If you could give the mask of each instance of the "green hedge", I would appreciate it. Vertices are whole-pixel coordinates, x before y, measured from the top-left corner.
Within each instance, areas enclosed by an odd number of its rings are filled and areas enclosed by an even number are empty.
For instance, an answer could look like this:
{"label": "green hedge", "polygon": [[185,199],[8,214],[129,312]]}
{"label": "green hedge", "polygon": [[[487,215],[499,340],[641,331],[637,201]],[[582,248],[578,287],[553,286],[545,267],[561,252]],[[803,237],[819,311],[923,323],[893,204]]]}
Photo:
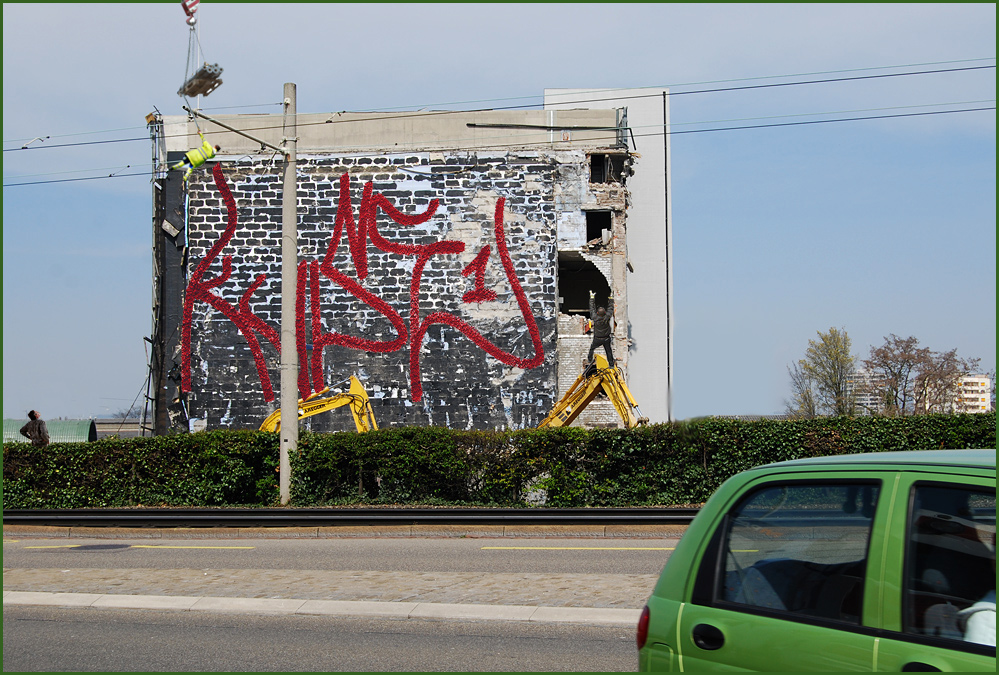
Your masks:
{"label": "green hedge", "polygon": [[[500,432],[455,431],[437,427],[388,428],[366,433],[303,434],[291,458],[293,506],[363,504],[432,504],[522,506],[541,504],[554,507],[674,505],[701,503],[729,476],[754,466],[793,458],[864,452],[996,446],[996,413],[896,418],[871,417],[752,422],[715,418],[641,427],[630,431],[570,428]],[[149,438],[107,439],[91,443],[60,443],[41,450],[20,442],[3,445],[3,506],[7,508],[59,508],[153,506],[272,506],[278,499],[278,434],[253,431],[214,431]]]}

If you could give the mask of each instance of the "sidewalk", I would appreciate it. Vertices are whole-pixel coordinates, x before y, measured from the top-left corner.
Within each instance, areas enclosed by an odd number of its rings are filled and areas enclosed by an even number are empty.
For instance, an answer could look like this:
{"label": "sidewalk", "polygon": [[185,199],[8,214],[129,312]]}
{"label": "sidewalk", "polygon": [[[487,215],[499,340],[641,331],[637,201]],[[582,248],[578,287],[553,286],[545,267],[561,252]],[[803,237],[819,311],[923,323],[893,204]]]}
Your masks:
{"label": "sidewalk", "polygon": [[[21,605],[273,614],[299,614],[406,619],[432,619],[576,623],[633,628],[658,575],[343,571],[232,569],[7,569],[3,570],[3,606]],[[5,540],[70,537],[69,528],[8,527],[3,528]],[[188,530],[145,531],[146,539],[231,538],[218,531],[192,528]],[[296,536],[290,530],[307,530],[296,535],[316,538],[316,528],[276,528],[243,533],[243,539]],[[112,545],[108,539],[140,539],[142,530],[102,530],[100,540],[89,545]],[[549,537],[603,537],[588,527],[549,531]],[[419,536],[464,536],[450,527],[444,532],[421,531]],[[648,533],[661,545],[672,546],[678,534],[670,532],[672,541],[663,541],[665,532]],[[89,537],[73,527],[73,539]],[[359,536],[380,536],[369,532]]]}

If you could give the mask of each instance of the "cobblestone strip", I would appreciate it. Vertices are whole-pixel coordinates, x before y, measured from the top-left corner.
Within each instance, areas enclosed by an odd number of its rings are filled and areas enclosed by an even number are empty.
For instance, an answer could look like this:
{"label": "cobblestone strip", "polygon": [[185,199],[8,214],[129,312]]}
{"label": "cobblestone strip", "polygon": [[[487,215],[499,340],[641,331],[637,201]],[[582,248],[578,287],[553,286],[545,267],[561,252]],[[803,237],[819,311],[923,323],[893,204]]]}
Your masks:
{"label": "cobblestone strip", "polygon": [[115,569],[3,568],[3,590],[114,595],[132,595],[282,599],[512,605],[641,609],[656,582],[658,575],[626,574],[443,573],[431,572],[210,569],[158,569],[136,568]]}

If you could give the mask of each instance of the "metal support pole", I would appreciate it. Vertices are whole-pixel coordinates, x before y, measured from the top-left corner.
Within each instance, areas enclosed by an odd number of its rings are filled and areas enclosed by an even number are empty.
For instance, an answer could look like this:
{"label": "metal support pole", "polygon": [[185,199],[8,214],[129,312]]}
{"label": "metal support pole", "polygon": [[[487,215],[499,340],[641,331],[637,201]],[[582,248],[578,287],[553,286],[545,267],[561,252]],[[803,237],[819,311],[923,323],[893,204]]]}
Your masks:
{"label": "metal support pole", "polygon": [[671,192],[670,177],[670,150],[669,146],[670,124],[668,106],[667,91],[662,92],[663,103],[664,200],[665,232],[666,302],[666,320],[667,324],[666,339],[667,365],[667,380],[666,384],[667,392],[667,422],[672,422],[673,385],[673,323],[672,308],[673,304],[672,293],[672,252]]}
{"label": "metal support pole", "polygon": [[280,388],[281,424],[279,438],[279,478],[280,500],[284,506],[290,502],[290,453],[298,447],[298,357],[295,330],[298,256],[297,235],[297,127],[296,84],[284,83],[284,138],[285,156],[282,199],[282,213],[281,322]]}
{"label": "metal support pole", "polygon": [[255,137],[231,126],[214,118],[204,114],[197,110],[193,110],[185,106],[181,107],[189,113],[207,120],[221,127],[246,138],[261,145],[261,150],[265,147],[270,148],[278,152],[286,154],[288,148],[284,147],[279,147]]}

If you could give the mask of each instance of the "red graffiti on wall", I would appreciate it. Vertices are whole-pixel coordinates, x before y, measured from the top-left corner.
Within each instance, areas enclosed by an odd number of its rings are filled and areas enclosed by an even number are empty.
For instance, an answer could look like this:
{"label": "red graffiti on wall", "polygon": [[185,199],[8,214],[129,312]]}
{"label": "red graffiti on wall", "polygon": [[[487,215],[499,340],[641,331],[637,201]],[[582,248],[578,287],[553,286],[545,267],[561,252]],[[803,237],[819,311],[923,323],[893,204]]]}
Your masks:
{"label": "red graffiti on wall", "polygon": [[[422,317],[419,308],[424,270],[434,256],[458,255],[464,251],[465,243],[448,239],[423,245],[396,243],[385,238],[378,232],[377,217],[379,210],[400,226],[415,226],[426,222],[437,212],[438,200],[432,200],[424,213],[409,215],[397,210],[386,197],[374,191],[372,182],[365,183],[357,220],[350,200],[350,174],[341,175],[337,215],[323,261],[301,261],[298,267],[295,327],[299,367],[298,385],[301,398],[323,388],[323,349],[334,345],[383,354],[409,348],[411,399],[418,402],[422,399],[420,353],[427,330],[434,324],[451,326],[469,338],[473,343],[504,364],[529,370],[543,363],[544,351],[538,327],[525,294],[515,272],[506,241],[503,219],[504,198],[497,199],[494,217],[494,233],[498,256],[531,338],[534,355],[525,359],[500,348],[467,322],[452,313],[437,311]],[[265,400],[273,401],[274,393],[256,332],[263,336],[280,352],[279,333],[250,311],[249,300],[267,278],[259,274],[235,306],[210,290],[231,278],[232,256],[222,256],[222,272],[214,279],[204,280],[207,270],[230,242],[237,226],[236,205],[219,164],[213,168],[213,178],[227,209],[227,228],[196,268],[187,287],[182,328],[182,391],[191,392],[191,327],[194,302],[206,302],[234,323],[247,341],[257,369]],[[393,340],[374,340],[335,331],[325,332],[321,318],[321,279],[325,277],[386,318],[396,332]],[[360,286],[368,274],[368,241],[379,251],[416,258],[410,284],[410,304],[408,321],[380,297]],[[474,275],[474,289],[463,294],[461,302],[472,303],[497,300],[496,292],[486,288],[484,277],[492,247],[485,245],[462,272],[462,276]],[[356,280],[333,266],[345,228]],[[309,356],[305,321],[307,310],[310,316],[312,352]]]}
{"label": "red graffiti on wall", "polygon": [[186,290],[182,326],[181,350],[182,358],[182,374],[181,391],[191,392],[191,323],[194,303],[199,301],[208,303],[236,325],[249,344],[261,382],[265,400],[270,401],[275,398],[261,348],[253,331],[259,332],[277,348],[281,349],[278,332],[269,326],[250,310],[248,304],[249,300],[267,277],[263,274],[259,275],[243,295],[236,307],[210,290],[229,280],[232,270],[232,255],[222,257],[222,273],[213,279],[204,280],[204,276],[221,251],[230,241],[237,228],[237,215],[236,204],[222,173],[220,166],[216,164],[213,170],[213,177],[227,209],[227,228],[192,274]]}

